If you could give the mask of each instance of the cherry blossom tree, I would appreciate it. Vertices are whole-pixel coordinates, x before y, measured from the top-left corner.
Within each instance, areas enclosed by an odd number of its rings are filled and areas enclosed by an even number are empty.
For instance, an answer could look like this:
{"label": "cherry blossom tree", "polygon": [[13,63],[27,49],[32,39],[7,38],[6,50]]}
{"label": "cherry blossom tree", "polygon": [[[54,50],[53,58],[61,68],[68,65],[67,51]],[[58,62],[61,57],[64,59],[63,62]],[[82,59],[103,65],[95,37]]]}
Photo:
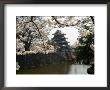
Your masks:
{"label": "cherry blossom tree", "polygon": [[94,32],[94,17],[92,16],[17,16],[16,19],[16,41],[17,47],[16,51],[18,52],[22,51],[20,52],[28,51],[43,52],[45,53],[48,48],[49,50],[48,46],[49,48],[47,41],[48,43],[48,36],[50,31],[54,28],[72,27],[78,28],[76,29],[79,31],[80,35],[80,37],[85,36],[86,36],[91,33],[93,34]]}

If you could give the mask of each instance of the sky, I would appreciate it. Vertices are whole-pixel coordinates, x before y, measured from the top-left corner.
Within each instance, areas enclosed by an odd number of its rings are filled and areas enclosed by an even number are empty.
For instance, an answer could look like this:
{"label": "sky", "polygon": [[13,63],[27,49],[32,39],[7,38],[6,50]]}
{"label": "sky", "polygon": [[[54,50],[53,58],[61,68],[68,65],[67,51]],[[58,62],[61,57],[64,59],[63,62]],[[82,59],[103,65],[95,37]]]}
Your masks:
{"label": "sky", "polygon": [[55,28],[51,30],[49,36],[48,37],[49,39],[53,38],[54,35],[51,34],[53,34],[57,31],[55,30],[61,30],[62,33],[66,34],[65,37],[69,39],[66,40],[71,43],[68,44],[71,45],[75,44],[75,42],[76,42],[79,35],[79,33],[77,29],[73,27],[66,27],[62,28]]}

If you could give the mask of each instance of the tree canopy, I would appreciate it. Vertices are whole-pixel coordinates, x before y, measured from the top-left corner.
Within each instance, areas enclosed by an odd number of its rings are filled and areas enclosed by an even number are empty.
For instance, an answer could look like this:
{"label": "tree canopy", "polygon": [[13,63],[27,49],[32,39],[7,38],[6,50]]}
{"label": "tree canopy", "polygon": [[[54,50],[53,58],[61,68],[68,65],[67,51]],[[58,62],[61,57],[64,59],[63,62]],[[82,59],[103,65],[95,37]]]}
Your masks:
{"label": "tree canopy", "polygon": [[[90,34],[92,34],[93,36],[94,30],[94,17],[92,16],[17,16],[16,19],[16,42],[17,46],[16,51],[19,52],[31,51],[40,52],[44,52],[45,54],[46,50],[49,50],[51,46],[51,50],[55,48],[53,47],[52,46],[48,44],[48,37],[49,33],[53,28],[74,27],[79,31],[80,35],[80,37],[85,37],[89,35]],[[79,42],[81,42],[80,40]]]}

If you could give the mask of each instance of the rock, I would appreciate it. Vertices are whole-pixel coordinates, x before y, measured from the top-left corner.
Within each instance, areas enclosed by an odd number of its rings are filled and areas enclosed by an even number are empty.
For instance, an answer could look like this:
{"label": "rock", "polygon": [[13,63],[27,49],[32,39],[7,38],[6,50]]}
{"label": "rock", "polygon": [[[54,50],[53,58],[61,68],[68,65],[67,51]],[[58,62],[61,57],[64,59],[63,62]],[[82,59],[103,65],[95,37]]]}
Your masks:
{"label": "rock", "polygon": [[17,61],[16,64],[16,70],[19,70],[20,68],[20,67]]}
{"label": "rock", "polygon": [[94,64],[92,64],[91,67],[88,68],[87,71],[88,74],[94,74]]}

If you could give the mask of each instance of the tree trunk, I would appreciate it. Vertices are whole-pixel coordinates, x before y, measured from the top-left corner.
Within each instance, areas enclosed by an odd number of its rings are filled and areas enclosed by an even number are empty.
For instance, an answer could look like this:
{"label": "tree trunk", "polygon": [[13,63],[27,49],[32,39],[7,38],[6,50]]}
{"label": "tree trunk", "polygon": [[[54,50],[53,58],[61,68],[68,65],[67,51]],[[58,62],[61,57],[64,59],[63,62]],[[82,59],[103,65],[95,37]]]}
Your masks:
{"label": "tree trunk", "polygon": [[89,17],[92,19],[93,25],[94,23],[94,17],[92,16]]}
{"label": "tree trunk", "polygon": [[30,51],[30,44],[29,43],[25,43],[25,47],[24,45],[25,51]]}

